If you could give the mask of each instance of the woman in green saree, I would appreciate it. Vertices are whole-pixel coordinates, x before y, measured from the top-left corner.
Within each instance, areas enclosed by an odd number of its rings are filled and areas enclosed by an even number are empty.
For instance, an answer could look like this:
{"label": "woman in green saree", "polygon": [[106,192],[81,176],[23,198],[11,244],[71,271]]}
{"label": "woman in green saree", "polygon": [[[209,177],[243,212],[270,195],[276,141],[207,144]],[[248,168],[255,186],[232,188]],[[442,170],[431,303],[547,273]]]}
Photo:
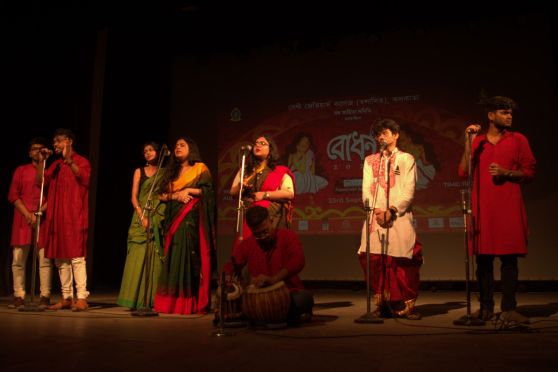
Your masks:
{"label": "woman in green saree", "polygon": [[167,204],[165,214],[163,251],[164,249],[164,261],[153,308],[158,312],[180,314],[206,313],[210,305],[210,288],[212,261],[215,247],[215,199],[211,175],[206,165],[202,163],[198,147],[194,141],[187,137],[182,137],[177,140],[174,150],[161,182],[159,198]]}
{"label": "woman in green saree", "polygon": [[[146,161],[145,167],[137,168],[133,176],[131,199],[134,211],[128,233],[128,247],[125,265],[119,295],[117,300],[118,304],[132,309],[152,307],[160,273],[162,260],[161,228],[164,217],[165,204],[160,202],[158,195],[162,169],[157,173],[160,146],[154,142],[146,142],[143,147],[143,154]],[[151,228],[151,234],[153,245],[148,258],[149,267],[145,268],[144,264],[147,245],[147,228]],[[152,198],[152,210],[149,215],[144,209],[146,205],[149,192],[154,182]],[[144,289],[147,281],[147,291]]]}

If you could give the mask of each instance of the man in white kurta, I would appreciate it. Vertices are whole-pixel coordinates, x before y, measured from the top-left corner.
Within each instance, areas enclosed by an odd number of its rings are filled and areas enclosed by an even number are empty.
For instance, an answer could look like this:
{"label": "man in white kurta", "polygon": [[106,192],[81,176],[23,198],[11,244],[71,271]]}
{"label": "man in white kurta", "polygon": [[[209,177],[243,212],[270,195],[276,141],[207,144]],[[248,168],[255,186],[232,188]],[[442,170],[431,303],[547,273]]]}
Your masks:
{"label": "man in white kurta", "polygon": [[[419,277],[419,270],[422,260],[420,245],[417,241],[414,226],[411,206],[415,191],[416,179],[416,164],[413,156],[398,149],[399,125],[391,119],[383,119],[375,126],[374,133],[382,151],[366,157],[363,166],[363,184],[362,193],[363,203],[367,203],[372,209],[370,224],[370,280],[377,306],[375,315],[380,316],[398,315],[410,319],[420,319],[420,315],[415,311],[414,304],[418,295]],[[358,252],[361,264],[366,276],[366,224],[364,224],[361,237],[361,242]]]}

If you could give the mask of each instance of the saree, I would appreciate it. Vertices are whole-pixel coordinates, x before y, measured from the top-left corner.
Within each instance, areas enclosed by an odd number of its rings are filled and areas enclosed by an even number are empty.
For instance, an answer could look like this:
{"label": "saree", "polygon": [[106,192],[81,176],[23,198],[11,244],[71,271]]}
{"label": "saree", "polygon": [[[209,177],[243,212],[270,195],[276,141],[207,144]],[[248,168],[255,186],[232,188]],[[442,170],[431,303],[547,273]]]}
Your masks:
{"label": "saree", "polygon": [[[131,308],[152,308],[162,265],[163,252],[161,238],[161,229],[164,218],[165,204],[160,202],[158,196],[161,173],[158,174],[152,195],[151,232],[151,241],[152,247],[146,260],[147,238],[147,232],[138,216],[134,211],[128,232],[127,253],[119,295],[117,301],[119,305]],[[141,174],[138,198],[139,205],[143,208],[147,201],[149,192],[155,180],[155,176],[147,177],[143,168],[140,169]],[[150,263],[147,268],[145,260]]]}
{"label": "saree", "polygon": [[172,183],[170,192],[175,192],[187,188],[199,188],[202,192],[199,197],[195,197],[185,204],[174,200],[167,202],[165,213],[164,236],[164,254],[163,265],[154,302],[154,307],[156,311],[164,313],[181,314],[203,314],[207,312],[210,306],[210,286],[212,266],[212,256],[215,250],[215,199],[211,175],[208,168],[202,163],[196,163],[178,179]]}
{"label": "saree", "polygon": [[[244,207],[247,209],[252,206],[258,205],[268,209],[270,217],[275,228],[283,228],[290,229],[292,218],[293,209],[294,209],[292,200],[277,201],[263,200],[252,202],[250,198],[250,194],[257,191],[275,191],[280,188],[282,179],[286,175],[290,176],[293,181],[294,188],[294,176],[288,168],[284,166],[279,165],[272,169],[267,167],[255,177],[251,180],[252,186],[247,192],[247,196],[243,196]],[[253,234],[244,217],[243,224],[243,230],[242,237],[245,239]]]}

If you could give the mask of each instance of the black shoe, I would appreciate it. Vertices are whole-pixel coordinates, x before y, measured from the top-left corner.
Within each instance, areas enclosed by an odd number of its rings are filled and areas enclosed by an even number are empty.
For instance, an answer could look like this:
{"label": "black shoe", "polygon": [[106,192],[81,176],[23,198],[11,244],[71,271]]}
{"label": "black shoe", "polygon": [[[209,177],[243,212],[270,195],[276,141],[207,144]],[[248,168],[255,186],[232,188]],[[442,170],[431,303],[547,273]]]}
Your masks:
{"label": "black shoe", "polygon": [[494,315],[493,311],[485,309],[480,309],[471,314],[471,318],[476,319],[480,319],[486,321],[487,321],[491,320],[494,316]]}
{"label": "black shoe", "polygon": [[300,322],[303,323],[310,323],[312,320],[312,313],[302,313],[300,316]]}

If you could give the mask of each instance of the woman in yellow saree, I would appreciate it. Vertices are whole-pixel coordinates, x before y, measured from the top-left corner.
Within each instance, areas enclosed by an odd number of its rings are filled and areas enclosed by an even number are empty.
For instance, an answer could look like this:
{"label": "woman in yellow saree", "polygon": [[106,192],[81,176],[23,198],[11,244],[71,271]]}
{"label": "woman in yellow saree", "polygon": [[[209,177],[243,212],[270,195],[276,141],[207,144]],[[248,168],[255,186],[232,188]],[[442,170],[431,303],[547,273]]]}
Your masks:
{"label": "woman in yellow saree", "polygon": [[181,314],[206,313],[210,305],[210,287],[212,262],[215,246],[215,199],[211,175],[206,165],[202,162],[197,144],[188,137],[181,137],[176,142],[173,155],[166,167],[160,186],[160,200],[166,202],[164,230],[164,260],[154,304],[155,311],[165,313]]}

